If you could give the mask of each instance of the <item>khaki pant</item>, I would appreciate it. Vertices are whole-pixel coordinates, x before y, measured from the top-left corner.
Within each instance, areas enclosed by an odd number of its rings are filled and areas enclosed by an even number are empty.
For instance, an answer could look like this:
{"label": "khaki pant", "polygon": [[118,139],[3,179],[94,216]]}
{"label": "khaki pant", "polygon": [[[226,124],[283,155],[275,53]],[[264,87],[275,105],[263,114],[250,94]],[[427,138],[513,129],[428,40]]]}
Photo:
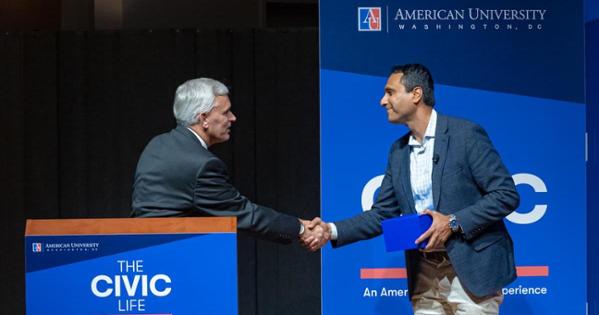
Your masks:
{"label": "khaki pant", "polygon": [[420,261],[420,271],[415,282],[414,293],[412,297],[412,304],[415,315],[497,315],[499,312],[499,306],[503,300],[503,296],[500,291],[495,295],[483,297],[476,297],[463,288],[448,257],[446,252],[442,252],[422,253],[423,257]]}

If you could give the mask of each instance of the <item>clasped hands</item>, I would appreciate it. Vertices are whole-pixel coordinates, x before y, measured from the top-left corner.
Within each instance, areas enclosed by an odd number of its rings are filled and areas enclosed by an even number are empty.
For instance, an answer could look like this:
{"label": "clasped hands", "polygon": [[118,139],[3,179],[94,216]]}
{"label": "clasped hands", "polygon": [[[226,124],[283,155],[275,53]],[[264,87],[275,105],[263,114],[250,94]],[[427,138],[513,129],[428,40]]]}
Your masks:
{"label": "clasped hands", "polygon": [[316,217],[311,221],[299,219],[301,223],[304,227],[304,232],[300,236],[300,243],[308,250],[313,252],[316,251],[322,247],[330,240],[331,236],[331,230],[329,225],[318,217]]}

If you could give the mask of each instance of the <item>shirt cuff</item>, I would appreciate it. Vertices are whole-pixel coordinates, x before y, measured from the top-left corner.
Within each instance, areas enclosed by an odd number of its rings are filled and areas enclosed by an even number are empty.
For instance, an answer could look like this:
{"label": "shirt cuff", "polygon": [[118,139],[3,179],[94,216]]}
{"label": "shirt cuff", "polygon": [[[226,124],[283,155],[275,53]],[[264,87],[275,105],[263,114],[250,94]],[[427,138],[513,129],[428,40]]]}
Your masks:
{"label": "shirt cuff", "polygon": [[336,225],[333,223],[328,223],[329,226],[331,231],[331,240],[337,240],[338,236]]}

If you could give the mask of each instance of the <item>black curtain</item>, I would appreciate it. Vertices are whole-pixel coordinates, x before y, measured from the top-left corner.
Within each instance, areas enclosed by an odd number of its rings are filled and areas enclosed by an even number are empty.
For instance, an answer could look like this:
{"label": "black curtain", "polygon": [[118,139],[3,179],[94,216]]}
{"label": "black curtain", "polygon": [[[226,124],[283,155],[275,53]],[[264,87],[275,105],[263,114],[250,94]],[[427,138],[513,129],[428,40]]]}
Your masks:
{"label": "black curtain", "polygon": [[[0,146],[1,196],[0,209],[5,222],[1,230],[2,256],[0,260],[1,314],[24,314],[24,268],[23,237],[25,220],[29,218],[73,218],[128,217],[130,210],[131,185],[138,156],[145,145],[154,136],[173,128],[172,101],[176,87],[189,78],[210,77],[230,85],[233,110],[238,119],[229,142],[215,146],[213,151],[227,163],[234,185],[251,200],[303,218],[318,216],[320,212],[318,70],[318,35],[316,30],[288,31],[251,30],[171,30],[159,31],[8,33],[0,34],[0,124],[2,131]],[[297,244],[286,246],[271,243],[240,233],[238,240],[239,302],[240,314],[320,314],[320,255],[307,253]]]}

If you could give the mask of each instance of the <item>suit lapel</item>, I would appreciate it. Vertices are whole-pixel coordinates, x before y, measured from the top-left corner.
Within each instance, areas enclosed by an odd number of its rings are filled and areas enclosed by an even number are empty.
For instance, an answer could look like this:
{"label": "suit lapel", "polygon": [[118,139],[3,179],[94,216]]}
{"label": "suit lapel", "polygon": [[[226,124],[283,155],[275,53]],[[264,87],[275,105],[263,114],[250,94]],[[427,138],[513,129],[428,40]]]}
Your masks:
{"label": "suit lapel", "polygon": [[415,203],[413,198],[410,177],[411,179],[410,164],[410,146],[408,145],[407,139],[400,148],[400,173],[400,178],[404,193],[405,198],[409,207],[409,213],[416,213],[415,207]]}
{"label": "suit lapel", "polygon": [[432,186],[434,209],[438,210],[439,199],[441,187],[441,180],[446,160],[449,141],[449,135],[447,134],[448,124],[447,117],[442,115],[438,115],[437,120],[437,124],[435,133],[434,156],[438,157],[437,162],[433,164],[432,181]]}

